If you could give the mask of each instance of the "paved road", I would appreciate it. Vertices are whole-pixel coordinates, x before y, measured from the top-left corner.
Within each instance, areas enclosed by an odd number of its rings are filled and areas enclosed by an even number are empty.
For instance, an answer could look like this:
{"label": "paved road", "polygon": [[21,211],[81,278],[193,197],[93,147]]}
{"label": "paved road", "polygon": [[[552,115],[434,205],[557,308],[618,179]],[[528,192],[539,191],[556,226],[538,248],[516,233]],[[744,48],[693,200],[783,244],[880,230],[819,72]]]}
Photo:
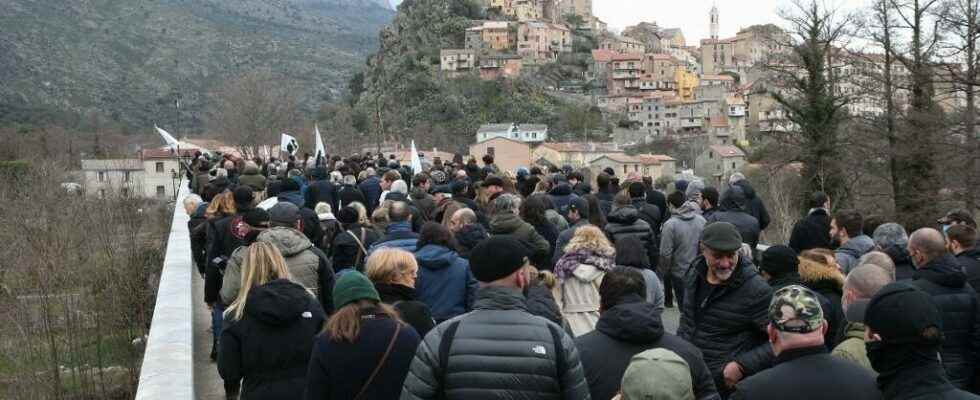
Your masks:
{"label": "paved road", "polygon": [[196,272],[192,276],[193,281],[194,309],[194,321],[193,325],[194,333],[194,381],[196,400],[225,400],[223,384],[217,371],[216,364],[209,360],[212,340],[210,313],[203,300],[203,290],[204,282]]}

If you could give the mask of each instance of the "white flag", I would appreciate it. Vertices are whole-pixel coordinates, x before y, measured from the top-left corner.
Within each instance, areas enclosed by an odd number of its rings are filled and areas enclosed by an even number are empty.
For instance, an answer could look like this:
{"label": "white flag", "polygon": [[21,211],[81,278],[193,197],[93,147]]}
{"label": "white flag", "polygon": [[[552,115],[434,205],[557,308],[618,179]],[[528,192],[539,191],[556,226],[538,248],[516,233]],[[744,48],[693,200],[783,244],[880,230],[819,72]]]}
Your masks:
{"label": "white flag", "polygon": [[324,157],[326,156],[323,140],[320,133],[318,126],[315,122],[315,143],[316,151],[315,158]]}
{"label": "white flag", "polygon": [[295,155],[298,150],[298,142],[296,138],[286,133],[282,133],[281,138],[280,151],[289,153],[291,155]]}
{"label": "white flag", "polygon": [[155,125],[154,127],[157,131],[163,138],[168,146],[170,146],[171,150],[176,151],[178,146],[177,140],[170,134],[164,130]]}
{"label": "white flag", "polygon": [[411,166],[413,170],[413,174],[417,174],[422,172],[422,166],[414,140],[412,140],[411,145]]}

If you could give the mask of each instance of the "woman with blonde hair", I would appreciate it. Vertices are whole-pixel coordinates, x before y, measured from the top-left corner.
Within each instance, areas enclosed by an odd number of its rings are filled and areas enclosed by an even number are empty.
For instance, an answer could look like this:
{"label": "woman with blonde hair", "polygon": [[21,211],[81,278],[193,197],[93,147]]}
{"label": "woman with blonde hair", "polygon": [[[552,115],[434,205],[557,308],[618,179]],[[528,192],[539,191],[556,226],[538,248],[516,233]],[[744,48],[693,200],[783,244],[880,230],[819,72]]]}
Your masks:
{"label": "woman with blonde hair", "polygon": [[827,249],[817,248],[804,251],[799,255],[799,274],[803,285],[825,297],[830,303],[829,310],[825,310],[825,317],[829,326],[825,338],[825,342],[829,349],[835,347],[843,337],[845,326],[847,322],[843,313],[842,303],[844,275],[840,270],[833,251]]}
{"label": "woman with blonde hair", "polygon": [[435,324],[429,307],[424,303],[419,301],[415,287],[417,280],[419,267],[413,253],[395,248],[379,248],[371,253],[367,260],[365,268],[367,277],[372,281],[383,303],[391,305],[398,311],[401,319],[409,323],[423,337]]}
{"label": "woman with blonde hair", "polygon": [[235,204],[233,193],[227,191],[215,195],[205,211],[205,217],[210,220],[215,219],[219,219],[228,216],[234,215],[237,211],[236,202]]}
{"label": "woman with blonde hair", "polygon": [[256,242],[249,246],[242,267],[241,289],[235,299],[225,310],[224,323],[219,344],[218,371],[226,383],[226,394],[233,399],[234,391],[228,391],[228,386],[243,381],[240,400],[301,398],[314,338],[323,326],[326,316],[318,300],[303,287],[290,281],[285,261],[275,245],[263,242]]}
{"label": "woman with blonde hair", "polygon": [[415,330],[401,321],[396,310],[384,303],[370,281],[362,273],[354,271],[343,275],[338,281],[333,292],[333,301],[338,310],[329,319],[322,334],[315,339],[315,345],[309,364],[304,398],[308,400],[328,399],[383,400],[399,398],[403,384],[421,337]]}
{"label": "woman with blonde hair", "polygon": [[555,275],[558,281],[555,292],[555,298],[574,335],[580,336],[593,330],[599,318],[600,298],[598,289],[604,275],[615,267],[615,250],[605,234],[598,228],[590,225],[578,228],[565,249],[565,253],[558,261],[555,267]]}

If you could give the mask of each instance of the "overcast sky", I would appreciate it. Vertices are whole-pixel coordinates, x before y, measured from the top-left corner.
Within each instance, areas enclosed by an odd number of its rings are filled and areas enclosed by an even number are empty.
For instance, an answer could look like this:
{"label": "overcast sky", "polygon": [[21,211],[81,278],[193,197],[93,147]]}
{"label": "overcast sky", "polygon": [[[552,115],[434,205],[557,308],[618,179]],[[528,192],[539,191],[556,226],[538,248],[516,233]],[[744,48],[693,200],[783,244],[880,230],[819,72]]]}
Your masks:
{"label": "overcast sky", "polygon": [[[790,5],[789,0],[593,0],[594,13],[612,29],[619,31],[624,27],[641,22],[656,22],[662,27],[680,27],[689,45],[698,45],[699,40],[709,36],[709,14],[712,4],[716,4],[720,14],[720,37],[732,37],[739,29],[755,24],[774,23],[781,24],[776,10]],[[829,5],[841,7],[845,9],[854,9],[866,4],[867,0],[825,0]]]}

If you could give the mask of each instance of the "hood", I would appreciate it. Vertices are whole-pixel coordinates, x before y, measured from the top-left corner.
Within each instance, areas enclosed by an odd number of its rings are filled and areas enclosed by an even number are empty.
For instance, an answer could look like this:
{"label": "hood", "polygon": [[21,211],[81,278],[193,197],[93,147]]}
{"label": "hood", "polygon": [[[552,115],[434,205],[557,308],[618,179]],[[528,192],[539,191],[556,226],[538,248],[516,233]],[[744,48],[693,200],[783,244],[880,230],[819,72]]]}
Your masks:
{"label": "hood", "polygon": [[479,223],[464,225],[455,234],[455,238],[460,248],[460,257],[468,257],[468,251],[476,246],[481,241],[487,238],[488,234],[485,228]]}
{"label": "hood", "polygon": [[858,339],[864,342],[865,332],[865,325],[861,323],[852,322],[848,322],[845,328],[844,339]]}
{"label": "hood", "polygon": [[632,225],[635,221],[639,219],[639,213],[637,209],[631,206],[625,206],[610,212],[607,218],[608,222],[626,225]]}
{"label": "hood", "polygon": [[565,183],[561,183],[552,189],[549,194],[553,196],[567,196],[573,194],[573,189],[569,184]]}
{"label": "hood", "polygon": [[863,234],[850,239],[847,242],[837,249],[838,252],[845,252],[851,255],[855,258],[858,258],[874,249],[875,247],[874,241],[868,236]]}
{"label": "hood", "polygon": [[429,244],[419,249],[415,252],[415,257],[418,262],[419,267],[431,270],[437,270],[444,269],[452,265],[457,256],[455,252],[445,247],[433,244]]}
{"label": "hood", "polygon": [[273,227],[263,232],[258,236],[257,241],[266,242],[275,245],[284,257],[291,257],[311,248],[313,246],[309,239],[301,232],[293,228],[281,227]]}
{"label": "hood", "polygon": [[254,164],[246,164],[245,169],[244,167],[242,175],[258,175],[260,172],[258,166]]}
{"label": "hood", "polygon": [[490,227],[491,233],[498,234],[507,234],[512,233],[521,227],[525,222],[516,215],[508,212],[505,213],[497,214],[492,217],[490,221]]}
{"label": "hood", "polygon": [[801,259],[799,265],[799,273],[802,280],[808,287],[817,290],[817,286],[827,285],[832,289],[839,291],[842,289],[844,282],[844,275],[839,271],[833,268],[805,259]]}
{"label": "hood", "polygon": [[746,199],[750,201],[757,197],[756,192],[751,184],[745,179],[741,179],[733,185],[740,187],[744,194]]}
{"label": "hood", "polygon": [[246,302],[245,313],[249,316],[269,325],[281,326],[293,324],[303,318],[312,318],[310,306],[310,293],[301,286],[284,279],[280,279],[268,283],[250,291]]}
{"label": "hood", "polygon": [[952,256],[947,254],[940,258],[932,261],[914,272],[914,279],[922,279],[927,280],[941,286],[953,288],[963,288],[966,282],[966,276],[961,266],[955,260]]}
{"label": "hood", "polygon": [[719,203],[720,209],[727,211],[743,211],[747,202],[746,196],[741,187],[737,186],[733,186],[727,190],[722,197]]}
{"label": "hood", "polygon": [[617,340],[635,344],[648,344],[653,343],[661,339],[665,332],[661,317],[653,304],[643,301],[639,296],[633,295],[632,302],[622,303],[602,312],[596,326],[596,330]]}
{"label": "hood", "polygon": [[700,208],[697,203],[692,201],[688,201],[683,204],[680,208],[677,208],[671,211],[671,214],[683,220],[690,220],[700,213]]}

